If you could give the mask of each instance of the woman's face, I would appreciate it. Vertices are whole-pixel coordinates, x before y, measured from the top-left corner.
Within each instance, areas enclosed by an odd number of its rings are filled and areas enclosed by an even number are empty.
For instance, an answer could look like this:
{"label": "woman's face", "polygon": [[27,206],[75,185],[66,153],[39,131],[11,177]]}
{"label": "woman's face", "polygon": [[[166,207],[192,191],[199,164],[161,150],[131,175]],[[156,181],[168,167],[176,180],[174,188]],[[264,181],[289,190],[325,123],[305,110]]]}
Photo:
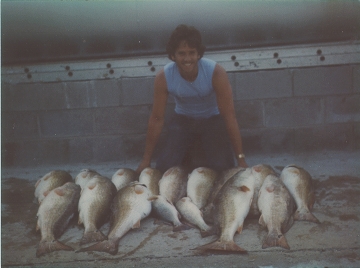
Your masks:
{"label": "woman's face", "polygon": [[189,47],[186,41],[182,41],[172,57],[172,59],[177,65],[180,73],[184,79],[192,81],[192,80],[196,79],[198,71],[198,61],[200,58],[200,56],[196,48],[193,48]]}

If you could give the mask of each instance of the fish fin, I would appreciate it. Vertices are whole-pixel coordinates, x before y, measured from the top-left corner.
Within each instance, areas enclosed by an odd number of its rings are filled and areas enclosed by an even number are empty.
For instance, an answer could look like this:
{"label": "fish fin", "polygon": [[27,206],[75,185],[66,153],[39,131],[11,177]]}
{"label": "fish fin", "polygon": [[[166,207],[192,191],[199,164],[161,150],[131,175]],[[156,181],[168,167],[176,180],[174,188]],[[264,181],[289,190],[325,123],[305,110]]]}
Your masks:
{"label": "fish fin", "polygon": [[40,229],[40,227],[38,223],[36,225],[36,231],[39,231]]}
{"label": "fish fin", "polygon": [[251,190],[246,186],[244,185],[237,188],[239,189],[237,190],[241,191],[246,192]]}
{"label": "fish fin", "polygon": [[240,235],[243,229],[243,225],[242,225],[238,227],[237,230],[237,231]]}
{"label": "fish fin", "polygon": [[165,172],[163,176],[165,177],[171,174],[173,170],[171,167],[170,169],[169,169]]}
{"label": "fish fin", "polygon": [[264,227],[266,227],[266,223],[265,222],[262,213],[259,219],[259,224],[263,226]]}
{"label": "fish fin", "polygon": [[144,191],[143,187],[141,186],[143,185],[135,185],[135,193],[138,194],[142,194]]}
{"label": "fish fin", "polygon": [[118,242],[113,240],[105,240],[100,242],[85,248],[82,248],[76,251],[78,254],[78,252],[97,251],[102,252],[106,252],[113,255],[117,254],[118,250]]}
{"label": "fish fin", "polygon": [[186,224],[180,224],[182,225],[174,226],[173,231],[174,232],[176,232],[186,230],[192,229],[192,227]]}
{"label": "fish fin", "polygon": [[39,184],[40,184],[41,180],[40,178],[39,181],[38,179],[35,185],[35,187],[36,189]]}
{"label": "fish fin", "polygon": [[294,218],[294,220],[301,221],[307,221],[316,223],[320,224],[321,222],[309,211],[303,212],[299,212],[298,209],[295,213]]}
{"label": "fish fin", "polygon": [[[43,193],[44,197],[45,197],[51,192],[48,190]],[[41,204],[40,200],[39,203],[40,204]]]}
{"label": "fish fin", "polygon": [[278,235],[277,233],[269,233],[265,239],[262,246],[263,249],[270,247],[281,247],[285,249],[290,249],[290,248],[284,235],[282,234]]}
{"label": "fish fin", "polygon": [[62,196],[65,194],[63,190],[59,188],[55,188],[57,189],[54,189],[54,191],[57,195]]}
{"label": "fish fin", "polygon": [[61,250],[71,251],[75,250],[73,248],[62,243],[56,240],[54,240],[50,242],[46,241],[41,241],[39,244],[38,249],[37,247],[36,257],[40,257],[48,253]]}
{"label": "fish fin", "polygon": [[52,176],[53,172],[49,172],[51,173],[49,174],[45,177],[44,176],[44,181],[48,180],[51,176]]}
{"label": "fish fin", "polygon": [[232,251],[242,253],[247,253],[247,251],[238,246],[234,241],[222,241],[218,240],[196,248],[194,249],[199,250],[207,250],[226,251]]}
{"label": "fish fin", "polygon": [[297,166],[290,166],[292,167],[289,171],[295,174],[300,174],[300,171]]}
{"label": "fish fin", "polygon": [[118,171],[117,174],[117,175],[121,176],[126,172],[124,171],[126,170],[122,169]]}
{"label": "fish fin", "polygon": [[171,200],[166,199],[167,202],[173,206],[175,205],[170,201]]}
{"label": "fish fin", "polygon": [[215,226],[211,226],[211,228],[209,230],[205,231],[200,230],[201,237],[204,238],[209,236],[214,235],[218,233],[218,230]]}
{"label": "fish fin", "polygon": [[157,200],[158,198],[158,196],[152,196],[147,199],[147,200],[151,202]]}
{"label": "fish fin", "polygon": [[272,185],[267,187],[266,186],[266,191],[270,193],[272,193],[274,190],[274,186]]}
{"label": "fish fin", "polygon": [[92,184],[88,185],[88,189],[91,190],[92,190],[96,187],[97,183],[90,183]]}
{"label": "fish fin", "polygon": [[253,170],[257,172],[261,172],[262,168],[261,165],[255,165],[257,166],[253,166]]}
{"label": "fish fin", "polygon": [[98,242],[106,240],[108,238],[99,230],[95,230],[97,231],[84,232],[84,234],[80,241],[80,246],[89,243],[94,242]]}
{"label": "fish fin", "polygon": [[132,229],[140,228],[140,220],[138,220],[132,227]]}

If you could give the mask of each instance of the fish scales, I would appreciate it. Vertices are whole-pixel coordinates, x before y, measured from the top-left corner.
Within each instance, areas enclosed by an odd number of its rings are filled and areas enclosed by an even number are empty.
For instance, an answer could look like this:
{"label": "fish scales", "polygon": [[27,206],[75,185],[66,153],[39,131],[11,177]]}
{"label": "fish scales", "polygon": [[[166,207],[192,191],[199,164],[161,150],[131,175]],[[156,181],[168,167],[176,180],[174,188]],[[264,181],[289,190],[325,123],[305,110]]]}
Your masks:
{"label": "fish scales", "polygon": [[72,248],[56,240],[64,231],[77,209],[77,205],[80,197],[80,186],[79,186],[72,182],[68,182],[61,186],[56,188],[49,192],[39,207],[37,214],[38,219],[36,229],[41,231],[41,239],[35,256],[39,257],[51,252],[59,250],[73,250]]}
{"label": "fish scales", "polygon": [[150,198],[150,192],[145,185],[141,184],[135,182],[119,190],[115,196],[112,205],[112,214],[110,222],[110,228],[108,236],[108,239],[97,243],[89,247],[80,249],[76,252],[95,251],[106,252],[110,254],[115,255],[118,251],[119,240],[130,230],[136,228],[140,228],[140,221],[149,215],[151,211],[151,203],[148,199]]}
{"label": "fish scales", "polygon": [[118,169],[113,175],[111,180],[116,187],[117,191],[118,191],[126,186],[132,182],[136,181],[137,177],[137,173],[132,169],[128,168],[120,168],[122,169]]}
{"label": "fish scales", "polygon": [[110,213],[110,209],[111,203],[116,193],[116,188],[114,184],[107,178],[100,175],[96,175],[91,179],[89,180],[82,191],[78,206],[79,212],[79,224],[83,224],[85,228],[83,236],[80,242],[80,246],[87,243],[101,241],[106,239],[106,236],[98,229],[108,220]]}
{"label": "fish scales", "polygon": [[201,209],[206,205],[213,187],[218,175],[217,172],[209,168],[204,167],[200,167],[193,170],[188,179],[187,186],[187,195],[196,206]]}
{"label": "fish scales", "polygon": [[215,208],[214,213],[214,222],[220,231],[220,235],[217,241],[198,247],[197,249],[206,250],[217,250],[228,251],[247,252],[234,242],[233,238],[236,232],[241,233],[244,221],[249,212],[254,192],[254,176],[252,175],[251,168],[247,168],[245,171],[237,174],[227,181],[217,195],[214,201]]}
{"label": "fish scales", "polygon": [[73,180],[72,176],[67,172],[62,170],[54,170],[46,174],[36,182],[35,187],[35,192],[34,194],[39,204],[44,200],[45,196],[45,194],[54,189],[65,184],[67,182],[72,182]]}
{"label": "fish scales", "polygon": [[281,171],[280,177],[283,182],[293,197],[296,203],[297,207],[294,217],[295,220],[304,221],[308,221],[316,223],[321,223],[311,212],[311,208],[312,209],[315,202],[315,191],[311,175],[303,168],[295,165],[288,165]]}
{"label": "fish scales", "polygon": [[284,235],[291,227],[293,223],[294,200],[280,178],[273,174],[269,174],[266,178],[259,191],[258,204],[259,210],[261,214],[259,221],[260,224],[268,229],[268,234],[263,243],[262,248],[275,247],[279,246],[286,249],[290,249],[287,241]]}
{"label": "fish scales", "polygon": [[146,168],[140,173],[139,180],[140,183],[145,184],[150,191],[152,195],[159,195],[159,182],[162,176],[162,173],[158,170],[153,168],[147,167],[149,168]]}
{"label": "fish scales", "polygon": [[82,190],[90,179],[91,180],[94,176],[99,175],[100,175],[98,172],[92,169],[82,169],[75,178],[75,183],[81,187]]}
{"label": "fish scales", "polygon": [[187,185],[188,176],[186,172],[183,168],[177,166],[169,169],[165,172],[159,182],[159,194],[164,197],[173,204],[176,204],[176,202],[186,195]]}
{"label": "fish scales", "polygon": [[216,229],[211,226],[210,226],[203,220],[203,216],[202,213],[198,207],[192,202],[190,197],[184,197],[176,203],[176,207],[185,220],[194,225],[198,227],[203,238],[204,237],[214,234],[215,230]]}

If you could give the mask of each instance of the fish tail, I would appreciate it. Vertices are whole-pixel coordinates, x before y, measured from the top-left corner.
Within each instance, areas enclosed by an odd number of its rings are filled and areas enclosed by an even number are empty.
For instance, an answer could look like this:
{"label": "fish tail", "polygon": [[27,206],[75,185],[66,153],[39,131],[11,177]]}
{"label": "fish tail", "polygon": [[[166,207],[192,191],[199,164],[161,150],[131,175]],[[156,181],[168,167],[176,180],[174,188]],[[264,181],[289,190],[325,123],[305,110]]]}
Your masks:
{"label": "fish tail", "polygon": [[262,246],[263,249],[271,247],[281,247],[285,249],[290,249],[290,248],[284,235],[282,234],[273,233],[269,233],[265,239]]}
{"label": "fish tail", "polygon": [[99,230],[95,230],[97,231],[89,231],[87,232],[85,231],[83,236],[80,241],[80,246],[88,243],[95,242],[99,242],[107,239],[107,237]]}
{"label": "fish tail", "polygon": [[41,241],[38,246],[36,254],[36,257],[40,257],[48,253],[50,253],[56,251],[64,250],[68,251],[72,251],[74,250],[73,248],[62,243],[56,240],[52,240],[54,241]]}
{"label": "fish tail", "polygon": [[321,222],[308,210],[304,212],[296,211],[294,216],[294,220],[301,221],[307,221],[316,223],[320,224]]}
{"label": "fish tail", "polygon": [[230,251],[242,253],[247,253],[247,251],[240,247],[233,241],[222,241],[218,240],[211,243],[195,248],[197,250],[207,250],[226,251]]}
{"label": "fish tail", "polygon": [[214,235],[218,233],[218,230],[214,225],[212,226],[207,230],[200,230],[201,237],[204,238],[209,236]]}
{"label": "fish tail", "polygon": [[182,231],[184,230],[188,230],[192,228],[192,227],[186,224],[179,224],[181,225],[174,226],[173,231],[174,232]]}
{"label": "fish tail", "polygon": [[118,250],[118,243],[112,240],[105,240],[100,242],[85,248],[82,248],[75,252],[82,252],[93,251],[106,252],[113,255],[117,254]]}

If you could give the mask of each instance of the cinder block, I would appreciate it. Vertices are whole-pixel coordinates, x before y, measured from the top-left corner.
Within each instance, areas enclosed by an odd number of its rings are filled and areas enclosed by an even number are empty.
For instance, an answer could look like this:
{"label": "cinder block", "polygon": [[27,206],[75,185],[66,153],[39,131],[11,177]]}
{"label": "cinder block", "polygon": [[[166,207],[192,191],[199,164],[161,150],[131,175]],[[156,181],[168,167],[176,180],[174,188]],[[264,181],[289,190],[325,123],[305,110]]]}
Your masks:
{"label": "cinder block", "polygon": [[125,153],[123,140],[121,135],[117,136],[105,136],[97,138],[93,138],[92,140],[94,151],[94,161],[98,163],[101,162],[110,162],[114,161],[123,162],[126,157]]}
{"label": "cinder block", "polygon": [[78,138],[70,139],[69,142],[69,163],[73,164],[76,163],[93,163],[94,161],[94,155],[93,144],[91,138],[87,138],[77,137]]}
{"label": "cinder block", "polygon": [[4,89],[6,91],[1,97],[6,98],[2,100],[3,105],[2,110],[13,111],[26,111],[47,110],[66,109],[66,100],[65,93],[62,87],[61,83],[36,83],[34,84],[20,84],[12,85]]}
{"label": "cinder block", "polygon": [[241,130],[241,131],[243,150],[245,154],[254,153],[258,153],[262,152],[262,146],[261,148],[262,140],[262,130],[260,129],[256,129],[248,130],[250,129]]}
{"label": "cinder block", "polygon": [[233,98],[235,99],[236,83],[236,72],[229,72],[227,73],[228,77],[233,93]]}
{"label": "cinder block", "polygon": [[69,145],[68,140],[62,140],[39,140],[19,141],[5,144],[6,150],[3,154],[4,159],[2,159],[3,163],[12,166],[33,166],[53,164],[64,164],[68,163],[69,155]]}
{"label": "cinder block", "polygon": [[2,137],[2,141],[9,141],[18,139],[35,138],[39,138],[38,124],[37,121],[37,114],[34,112],[3,112],[2,115],[1,121]]}
{"label": "cinder block", "polygon": [[340,150],[351,149],[353,142],[353,133],[351,124],[335,124],[331,125],[300,128],[295,130],[295,151],[300,152],[308,151],[325,150]]}
{"label": "cinder block", "polygon": [[138,160],[140,164],[140,161],[144,153],[145,148],[145,144],[146,134],[137,134],[133,135],[125,135],[122,137],[124,148],[125,157],[124,161],[133,160]]}
{"label": "cinder block", "polygon": [[45,137],[50,137],[79,136],[90,135],[94,133],[93,129],[94,127],[93,111],[89,109],[85,109],[83,110],[68,110],[52,111],[44,112],[39,115],[39,119],[41,132],[41,135]]}
{"label": "cinder block", "polygon": [[354,92],[360,92],[360,65],[357,65],[353,67],[353,84]]}
{"label": "cinder block", "polygon": [[291,74],[290,70],[273,70],[269,71],[243,72],[235,73],[236,86],[234,90],[235,92],[235,100],[256,99],[277,98],[288,97],[292,96],[292,85]]}
{"label": "cinder block", "polygon": [[294,130],[290,128],[277,128],[273,129],[269,128],[268,129],[260,128],[258,129],[254,129],[242,131],[243,146],[245,153],[292,153],[294,150]]}
{"label": "cinder block", "polygon": [[325,67],[307,68],[294,70],[294,96],[308,96],[321,95],[340,94],[344,94],[352,92],[352,71],[351,66],[337,66],[333,67],[327,66]]}
{"label": "cinder block", "polygon": [[64,90],[66,95],[66,107],[69,109],[83,108],[87,108],[94,107],[93,103],[94,101],[94,94],[89,81],[69,81],[63,83]]}
{"label": "cinder block", "polygon": [[148,106],[125,106],[127,107],[97,109],[96,111],[95,126],[97,134],[136,134],[145,133],[147,129],[147,126],[150,113],[150,110]]}
{"label": "cinder block", "polygon": [[353,95],[340,96],[326,97],[326,122],[329,123],[357,122],[360,122],[360,94],[351,94]]}
{"label": "cinder block", "polygon": [[154,77],[145,77],[143,78],[124,78],[121,80],[122,86],[122,97],[121,104],[125,106],[130,105],[153,104],[154,81]]}
{"label": "cinder block", "polygon": [[116,107],[120,106],[121,102],[121,84],[119,80],[113,79],[109,79],[111,80],[95,80],[91,81],[91,84],[95,92],[94,93],[94,102],[97,108],[98,107]]}
{"label": "cinder block", "polygon": [[356,123],[352,124],[354,125],[354,142],[353,149],[355,150],[359,150],[360,148],[360,123]]}
{"label": "cinder block", "polygon": [[241,129],[246,128],[252,128],[263,127],[264,125],[263,110],[263,106],[261,101],[236,101],[238,102],[234,102],[235,107],[235,111],[239,126]]}
{"label": "cinder block", "polygon": [[63,85],[66,93],[67,107],[69,109],[82,108],[105,107],[120,106],[120,88],[118,84],[118,80],[112,79],[110,80],[104,80],[82,81],[76,81],[64,82]]}
{"label": "cinder block", "polygon": [[265,106],[265,127],[295,127],[311,125],[319,124],[323,124],[324,122],[325,111],[324,106],[324,100],[320,98],[295,98],[297,99],[290,98],[292,99],[287,99],[267,100],[264,102]]}

